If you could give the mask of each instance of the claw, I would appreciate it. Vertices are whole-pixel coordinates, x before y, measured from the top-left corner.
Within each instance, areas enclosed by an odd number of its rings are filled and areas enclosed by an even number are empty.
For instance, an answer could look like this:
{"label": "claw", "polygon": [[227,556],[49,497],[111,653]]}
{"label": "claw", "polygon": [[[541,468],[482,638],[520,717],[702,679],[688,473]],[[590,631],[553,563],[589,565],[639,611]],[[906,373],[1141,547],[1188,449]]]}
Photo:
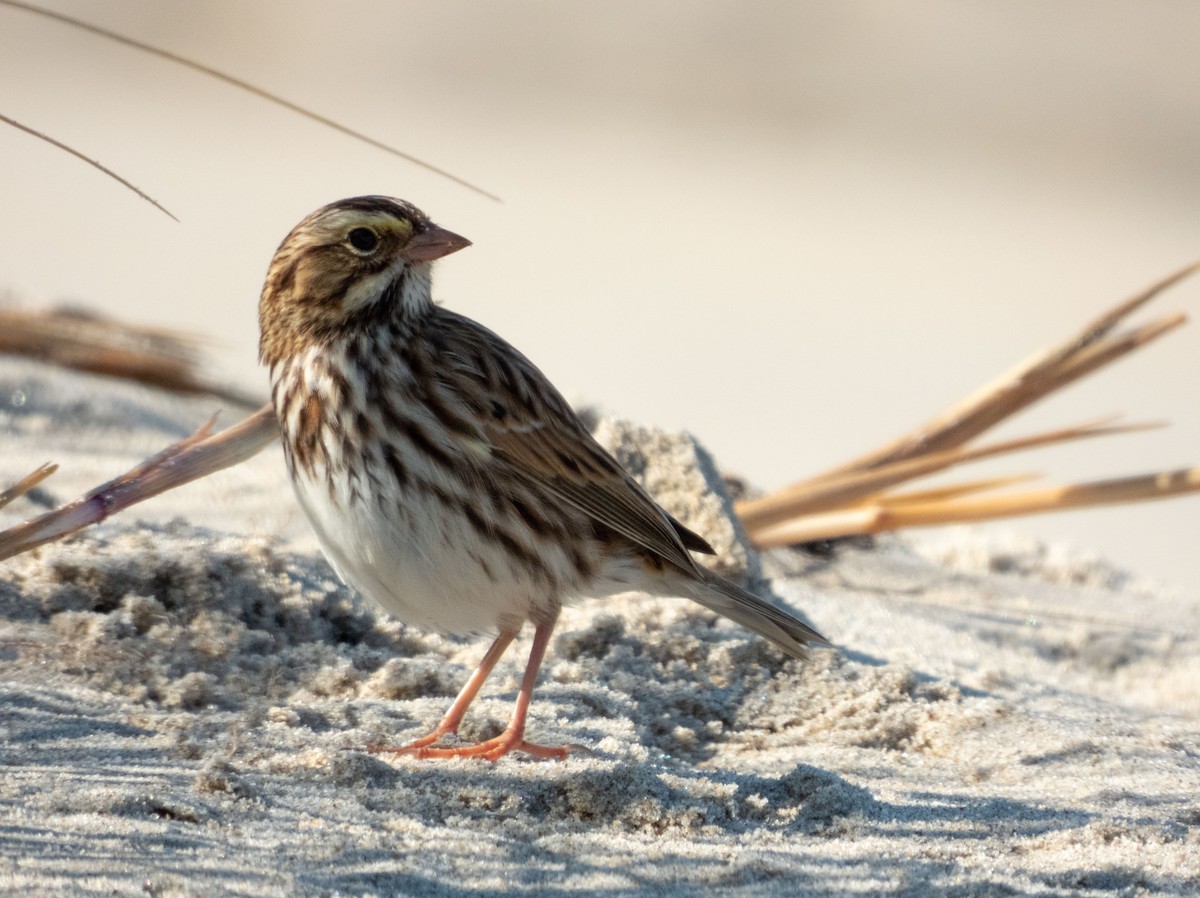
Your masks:
{"label": "claw", "polygon": [[445,734],[436,731],[402,746],[367,745],[366,750],[370,752],[412,756],[419,759],[481,758],[485,760],[494,761],[512,752],[521,752],[544,760],[564,760],[570,753],[594,754],[591,750],[582,745],[573,743],[560,746],[549,746],[527,741],[517,733],[507,731],[494,738],[477,743],[458,746],[439,746],[435,745]]}

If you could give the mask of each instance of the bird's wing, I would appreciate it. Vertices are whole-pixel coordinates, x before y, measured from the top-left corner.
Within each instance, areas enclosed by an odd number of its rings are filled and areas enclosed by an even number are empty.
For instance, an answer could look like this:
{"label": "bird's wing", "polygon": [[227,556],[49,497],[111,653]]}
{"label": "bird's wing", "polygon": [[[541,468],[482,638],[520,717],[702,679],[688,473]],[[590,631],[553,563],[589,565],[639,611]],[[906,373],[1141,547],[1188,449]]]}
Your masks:
{"label": "bird's wing", "polygon": [[667,514],[625,470],[599,445],[553,385],[529,360],[491,331],[463,317],[439,308],[440,323],[450,330],[441,361],[443,376],[466,380],[455,392],[473,407],[494,459],[519,476],[581,510],[596,521],[678,567],[691,571],[696,566],[687,549],[715,554],[706,541]]}

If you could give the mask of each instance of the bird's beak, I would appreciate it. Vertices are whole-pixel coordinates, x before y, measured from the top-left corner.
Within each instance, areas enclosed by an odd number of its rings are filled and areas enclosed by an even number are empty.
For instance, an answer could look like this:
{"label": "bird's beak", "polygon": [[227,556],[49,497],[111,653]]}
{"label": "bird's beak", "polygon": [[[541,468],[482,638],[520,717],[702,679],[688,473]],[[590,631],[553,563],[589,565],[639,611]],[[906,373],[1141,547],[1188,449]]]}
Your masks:
{"label": "bird's beak", "polygon": [[471,245],[471,241],[436,225],[430,224],[414,235],[399,256],[410,262],[429,262],[443,257]]}

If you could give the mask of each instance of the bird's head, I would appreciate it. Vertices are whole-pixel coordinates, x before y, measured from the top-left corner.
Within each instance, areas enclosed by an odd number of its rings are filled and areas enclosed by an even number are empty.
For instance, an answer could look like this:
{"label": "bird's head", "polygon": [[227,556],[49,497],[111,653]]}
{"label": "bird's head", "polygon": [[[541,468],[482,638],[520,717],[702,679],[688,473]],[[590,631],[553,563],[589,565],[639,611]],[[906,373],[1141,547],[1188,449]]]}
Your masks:
{"label": "bird's head", "polygon": [[417,316],[431,309],[430,270],[432,261],[470,245],[468,240],[434,224],[423,212],[405,201],[381,196],[367,196],[341,200],[314,211],[296,226],[283,241],[272,259],[260,301],[260,359],[269,365],[298,353],[309,346],[336,338],[350,329],[397,315]]}

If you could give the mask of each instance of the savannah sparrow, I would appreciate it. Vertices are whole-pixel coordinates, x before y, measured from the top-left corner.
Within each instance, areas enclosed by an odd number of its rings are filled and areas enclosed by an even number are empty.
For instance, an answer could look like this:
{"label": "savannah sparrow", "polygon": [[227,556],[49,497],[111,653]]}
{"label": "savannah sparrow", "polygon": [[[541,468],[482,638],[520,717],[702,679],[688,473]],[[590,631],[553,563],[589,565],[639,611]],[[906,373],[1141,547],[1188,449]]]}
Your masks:
{"label": "savannah sparrow", "polygon": [[[440,758],[474,756],[494,759],[516,749],[543,758],[563,758],[576,746],[543,746],[524,740],[525,721],[537,673],[564,600],[637,591],[690,598],[756,632],[795,657],[804,645],[826,641],[809,626],[695,563],[689,551],[712,553],[707,543],[663,511],[594,439],[552,384],[528,359],[490,330],[431,302],[431,262],[469,245],[469,241],[432,223],[423,212],[401,200],[369,195],[335,202],[309,215],[286,237],[271,262],[260,304],[260,358],[270,369],[273,398],[292,484],[328,558],[343,580],[407,623],[457,634],[498,632],[498,636],[436,729],[408,745],[378,750]],[[490,672],[527,620],[536,626],[531,652],[511,720],[501,736],[473,745],[437,745],[453,733]]]}

